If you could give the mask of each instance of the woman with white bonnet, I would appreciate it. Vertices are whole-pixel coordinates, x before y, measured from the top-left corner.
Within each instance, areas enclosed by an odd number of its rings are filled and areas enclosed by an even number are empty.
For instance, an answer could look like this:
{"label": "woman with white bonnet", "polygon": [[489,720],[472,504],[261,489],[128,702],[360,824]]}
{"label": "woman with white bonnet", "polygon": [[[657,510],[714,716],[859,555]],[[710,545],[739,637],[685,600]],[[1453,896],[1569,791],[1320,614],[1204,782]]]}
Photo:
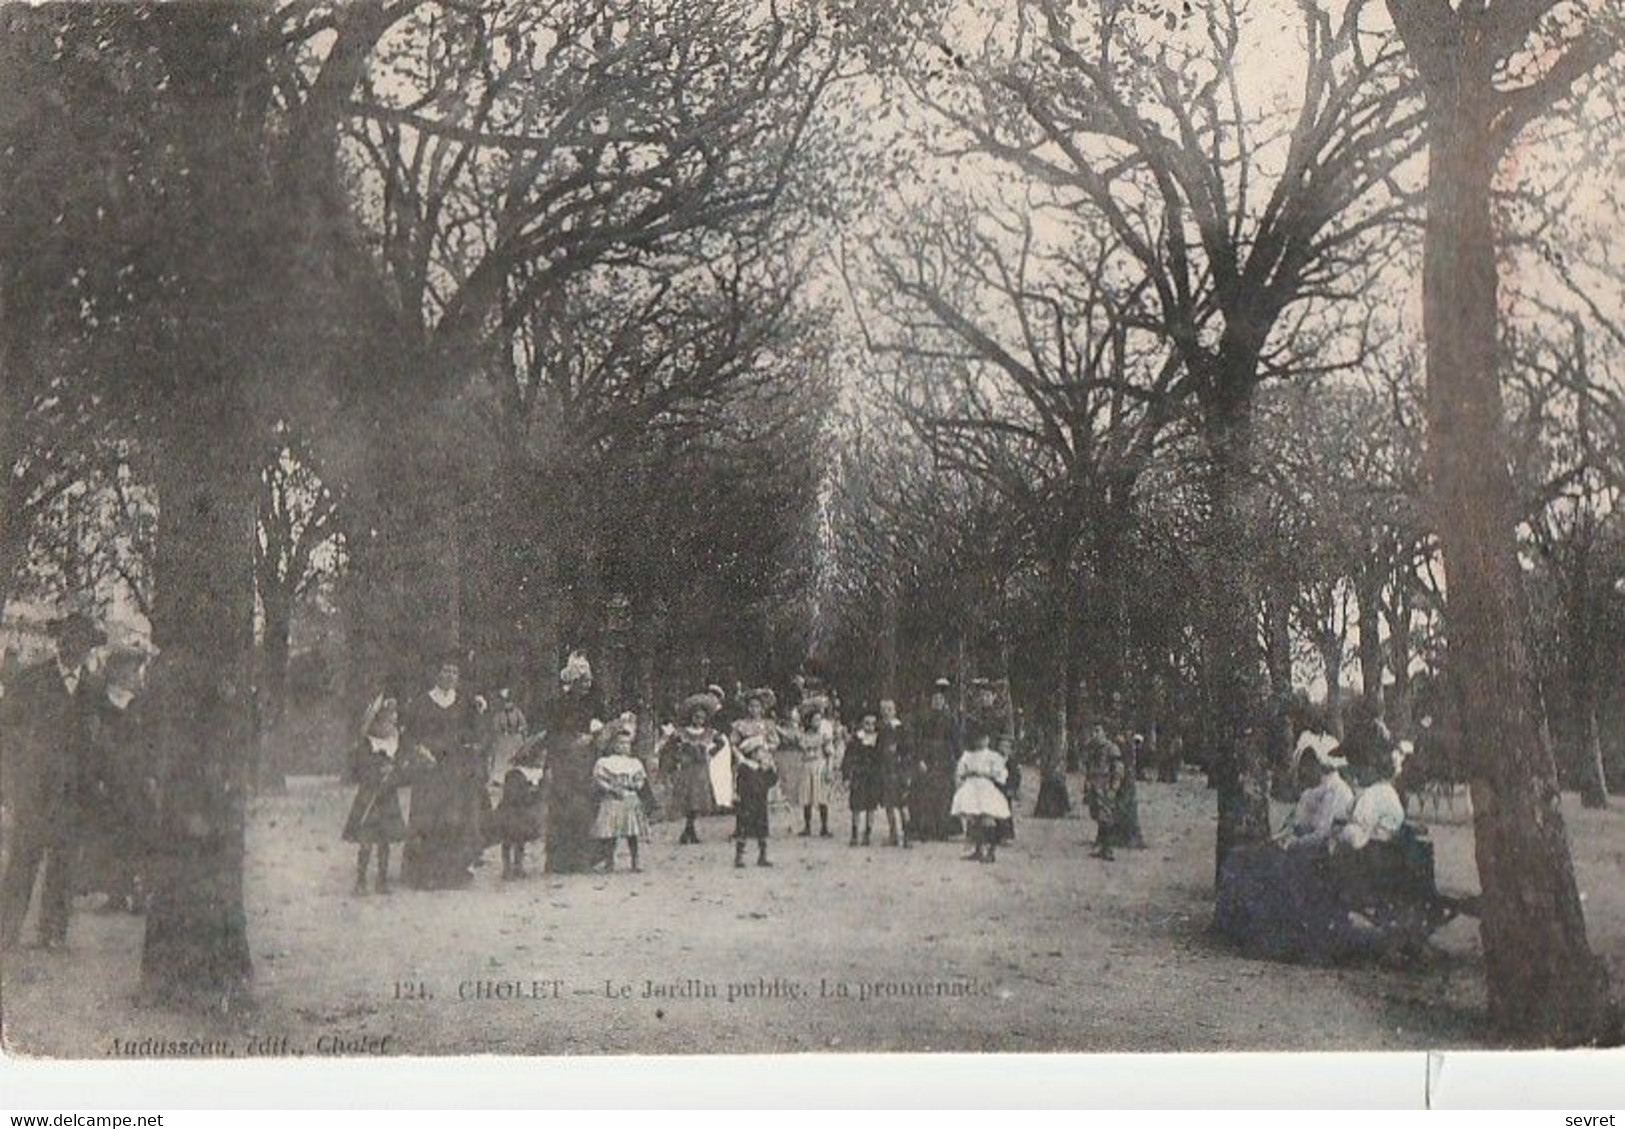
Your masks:
{"label": "woman with white bonnet", "polygon": [[1350,817],[1355,801],[1353,791],[1340,772],[1349,762],[1336,754],[1339,744],[1333,736],[1306,731],[1299,738],[1295,754],[1299,774],[1305,784],[1290,821],[1277,837],[1289,849],[1307,849],[1319,847],[1333,839]]}

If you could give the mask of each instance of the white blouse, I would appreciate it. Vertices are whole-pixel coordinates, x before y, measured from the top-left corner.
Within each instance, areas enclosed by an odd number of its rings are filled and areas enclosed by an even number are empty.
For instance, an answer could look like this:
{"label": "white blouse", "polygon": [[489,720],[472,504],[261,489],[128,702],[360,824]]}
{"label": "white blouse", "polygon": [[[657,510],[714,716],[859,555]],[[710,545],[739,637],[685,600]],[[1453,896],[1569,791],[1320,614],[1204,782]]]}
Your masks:
{"label": "white blouse", "polygon": [[1303,792],[1294,811],[1289,830],[1291,846],[1311,846],[1323,843],[1337,834],[1339,824],[1347,822],[1355,805],[1355,796],[1351,788],[1341,775],[1333,773],[1319,784]]}
{"label": "white blouse", "polygon": [[1342,832],[1341,842],[1356,849],[1363,848],[1369,841],[1384,842],[1393,839],[1405,822],[1405,809],[1397,791],[1391,781],[1381,781],[1362,790],[1355,802],[1347,825]]}

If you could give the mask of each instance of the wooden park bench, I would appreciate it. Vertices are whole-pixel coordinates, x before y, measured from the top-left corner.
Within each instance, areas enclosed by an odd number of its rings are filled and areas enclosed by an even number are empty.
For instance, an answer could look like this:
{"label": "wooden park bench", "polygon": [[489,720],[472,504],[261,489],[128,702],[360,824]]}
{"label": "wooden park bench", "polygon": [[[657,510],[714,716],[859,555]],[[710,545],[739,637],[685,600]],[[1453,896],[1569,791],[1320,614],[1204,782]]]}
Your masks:
{"label": "wooden park bench", "polygon": [[1436,883],[1433,845],[1422,829],[1408,825],[1393,842],[1371,843],[1359,851],[1285,850],[1270,843],[1234,849],[1220,868],[1214,925],[1216,932],[1248,955],[1265,959],[1326,964],[1369,954],[1412,961],[1425,952],[1431,935],[1457,917],[1478,915],[1478,898],[1440,893]]}

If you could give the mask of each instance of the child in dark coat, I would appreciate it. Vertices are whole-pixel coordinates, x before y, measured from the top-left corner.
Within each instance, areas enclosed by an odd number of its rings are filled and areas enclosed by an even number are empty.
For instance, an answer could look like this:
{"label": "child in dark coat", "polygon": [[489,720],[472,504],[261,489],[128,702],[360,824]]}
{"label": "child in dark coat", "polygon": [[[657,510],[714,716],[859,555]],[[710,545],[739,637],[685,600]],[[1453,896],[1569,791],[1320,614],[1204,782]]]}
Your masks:
{"label": "child in dark coat", "polygon": [[524,859],[527,844],[541,837],[543,829],[541,780],[544,772],[539,762],[541,746],[540,741],[530,741],[521,746],[513,756],[503,777],[499,801],[492,816],[493,836],[500,845],[502,860],[502,878],[517,879],[525,876]]}
{"label": "child in dark coat", "polygon": [[358,787],[343,830],[344,841],[358,844],[354,893],[359,896],[367,893],[366,879],[371,856],[377,851],[376,891],[382,895],[390,892],[388,871],[392,844],[404,841],[407,830],[399,795],[400,778],[396,759],[401,755],[397,702],[381,695],[368,710],[360,740],[351,753],[350,778]]}
{"label": "child in dark coat", "polygon": [[757,866],[772,867],[767,855],[769,832],[768,808],[770,792],[779,779],[773,757],[765,744],[750,744],[744,748],[736,746],[733,751],[735,771],[735,806],[736,818],[734,867],[745,867],[744,859],[748,840],[755,839],[758,847]]}

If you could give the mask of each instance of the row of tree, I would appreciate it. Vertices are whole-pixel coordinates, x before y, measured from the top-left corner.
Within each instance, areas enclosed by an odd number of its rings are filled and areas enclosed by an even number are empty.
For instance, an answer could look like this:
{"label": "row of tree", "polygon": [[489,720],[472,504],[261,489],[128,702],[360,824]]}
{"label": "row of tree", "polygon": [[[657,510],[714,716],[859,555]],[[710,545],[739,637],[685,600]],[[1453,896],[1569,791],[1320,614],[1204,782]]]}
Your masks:
{"label": "row of tree", "polygon": [[[1218,856],[1269,833],[1269,723],[1310,649],[1335,712],[1351,637],[1369,702],[1403,728],[1424,709],[1451,717],[1474,793],[1491,1011],[1506,1028],[1538,1041],[1593,1041],[1608,1025],[1606,975],[1586,945],[1540,690],[1565,687],[1562,734],[1599,799],[1616,576],[1617,397],[1605,377],[1621,347],[1616,263],[1584,257],[1576,219],[1607,201],[1542,204],[1543,187],[1610,180],[1548,175],[1555,105],[1606,119],[1619,27],[1604,0],[1349,0],[1179,8],[1151,0],[767,4],[620,0],[285,0],[281,3],[101,4],[4,10],[0,188],[5,587],[122,582],[138,595],[161,653],[152,684],[165,843],[176,861],[150,919],[146,980],[159,996],[231,1000],[250,969],[241,898],[242,825],[254,721],[280,723],[291,622],[318,577],[343,617],[352,695],[410,682],[448,644],[473,653],[480,682],[541,688],[572,644],[610,657],[612,689],[645,708],[698,678],[782,676],[810,654],[893,694],[952,668],[1004,674],[1061,753],[1084,715],[1116,710],[1187,725],[1218,783]],[[1562,607],[1561,634],[1530,645],[1529,599]],[[1383,300],[1421,274],[1421,329]],[[1498,269],[1532,261],[1541,285],[1503,285]]]}
{"label": "row of tree", "polygon": [[114,574],[143,603],[159,653],[150,684],[164,850],[175,858],[150,915],[145,980],[156,997],[230,1002],[250,970],[241,899],[242,829],[256,724],[277,726],[284,707],[291,623],[319,586],[343,615],[352,696],[414,688],[448,646],[472,655],[479,683],[543,691],[569,645],[601,648],[616,661],[616,690],[643,705],[702,666],[775,650],[792,667],[804,648],[793,602],[814,528],[820,421],[829,386],[818,303],[803,299],[814,216],[826,196],[809,121],[856,51],[881,52],[888,30],[832,8],[587,0],[562,3],[299,2],[81,5],[5,10],[4,204],[5,588],[90,589]]}
{"label": "row of tree", "polygon": [[[1611,214],[1608,192],[1572,162],[1555,177],[1550,146],[1585,123],[1618,133],[1605,83],[1622,38],[1616,13],[1582,3],[1209,4],[1180,15],[1155,4],[1029,2],[967,7],[888,78],[921,152],[946,166],[946,186],[916,175],[889,221],[854,231],[844,266],[875,377],[867,419],[850,437],[849,549],[854,635],[885,624],[887,655],[941,642],[915,625],[920,607],[956,610],[953,646],[1030,675],[1026,700],[1061,755],[1076,738],[1079,709],[1155,724],[1175,716],[1211,766],[1219,798],[1218,855],[1268,834],[1272,730],[1294,687],[1295,644],[1318,665],[1334,727],[1350,641],[1355,641],[1366,707],[1410,735],[1423,715],[1436,719],[1473,789],[1492,1012],[1505,1024],[1555,1041],[1594,1038],[1610,1024],[1603,969],[1588,948],[1557,798],[1559,779],[1543,702],[1554,704],[1571,771],[1591,804],[1607,797],[1598,718],[1607,687],[1618,558],[1609,548],[1618,486],[1617,342],[1598,352],[1622,276],[1564,227],[1571,212]],[[1587,162],[1604,183],[1619,141],[1587,137]],[[1531,599],[1564,611],[1531,633]],[[1419,315],[1395,302],[1420,275]],[[1562,251],[1597,266],[1583,285]],[[1280,60],[1289,28],[1300,52]]]}

